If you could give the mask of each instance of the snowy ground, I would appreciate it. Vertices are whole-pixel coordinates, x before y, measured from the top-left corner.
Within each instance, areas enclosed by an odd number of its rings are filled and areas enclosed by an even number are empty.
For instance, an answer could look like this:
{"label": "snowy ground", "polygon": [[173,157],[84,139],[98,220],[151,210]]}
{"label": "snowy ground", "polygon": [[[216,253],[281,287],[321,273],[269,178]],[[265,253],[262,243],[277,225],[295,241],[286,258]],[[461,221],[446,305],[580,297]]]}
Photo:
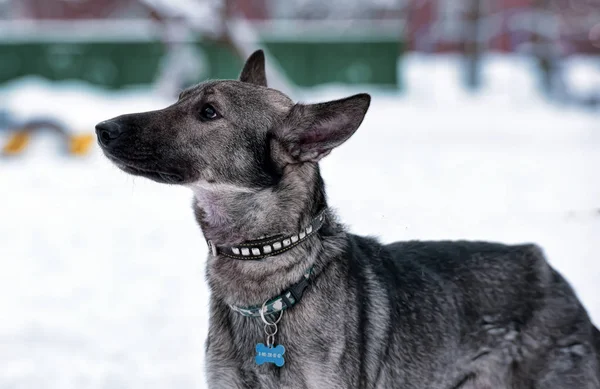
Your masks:
{"label": "snowy ground", "polygon": [[[207,328],[207,292],[203,274],[206,246],[190,211],[191,195],[185,189],[158,185],[140,178],[132,179],[109,164],[97,151],[85,159],[63,157],[57,140],[48,137],[35,142],[23,158],[0,161],[0,389],[102,389],[203,388],[203,344]],[[537,242],[544,248],[552,264],[571,281],[596,323],[600,323],[600,194],[600,115],[546,104],[534,96],[526,65],[517,61],[496,60],[486,69],[493,78],[484,95],[466,95],[455,86],[454,62],[414,58],[407,62],[410,93],[404,96],[375,95],[369,115],[357,135],[322,163],[331,202],[354,233],[378,235],[385,242],[402,239],[485,239],[507,242]],[[114,95],[73,85],[51,86],[33,81],[19,83],[0,91],[0,102],[23,114],[53,112],[81,131],[91,130],[94,123],[117,114],[155,108],[168,103],[139,90]],[[330,88],[309,100],[340,98],[349,92]]]}

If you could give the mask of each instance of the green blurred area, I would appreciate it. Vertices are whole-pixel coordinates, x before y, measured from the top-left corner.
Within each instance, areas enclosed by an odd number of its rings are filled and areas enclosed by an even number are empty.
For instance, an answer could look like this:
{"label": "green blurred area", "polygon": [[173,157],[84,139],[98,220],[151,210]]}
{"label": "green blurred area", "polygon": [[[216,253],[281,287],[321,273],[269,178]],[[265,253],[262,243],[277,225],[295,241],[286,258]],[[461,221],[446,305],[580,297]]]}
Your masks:
{"label": "green blurred area", "polygon": [[[113,89],[152,83],[157,77],[166,48],[160,41],[128,41],[110,42],[60,41],[54,42],[40,39],[21,42],[0,42],[0,83],[31,75],[40,76],[52,80],[80,80]],[[367,42],[334,40],[308,41],[262,41],[272,56],[276,58],[285,73],[295,85],[307,87],[328,83],[355,84],[368,84],[394,87],[398,86],[396,65],[401,46],[398,41],[385,38],[371,39]],[[207,66],[205,78],[220,79],[236,78],[242,65],[242,59],[237,57],[231,49],[214,43],[199,41],[192,44],[203,53]]]}

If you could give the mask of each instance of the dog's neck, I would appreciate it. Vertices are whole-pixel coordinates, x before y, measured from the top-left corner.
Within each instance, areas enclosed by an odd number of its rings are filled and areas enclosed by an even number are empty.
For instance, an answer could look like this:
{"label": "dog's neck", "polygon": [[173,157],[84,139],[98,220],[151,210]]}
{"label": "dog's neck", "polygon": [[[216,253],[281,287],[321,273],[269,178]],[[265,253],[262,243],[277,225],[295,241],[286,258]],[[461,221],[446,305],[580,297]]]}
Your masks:
{"label": "dog's neck", "polygon": [[190,186],[195,195],[194,204],[197,219],[206,238],[217,245],[233,245],[267,236],[293,234],[305,227],[320,210],[326,206],[320,177],[317,165],[303,164],[304,165],[288,165],[279,183],[274,187],[263,189],[251,189],[228,184],[213,184],[201,181]]}
{"label": "dog's neck", "polygon": [[[197,218],[205,237],[218,246],[233,245],[265,236],[294,234],[307,225],[326,205],[323,183],[317,165],[304,164],[287,166],[279,184],[270,189],[253,191],[221,185],[198,184],[193,187],[195,194],[194,206]],[[316,274],[334,257],[339,255],[343,246],[345,231],[335,220],[330,210],[325,213],[324,223],[320,230],[301,244],[286,252],[256,261],[241,260],[209,255],[207,266],[207,278],[214,297],[228,305],[247,306],[259,304],[279,294],[301,279],[307,270],[314,267]]]}

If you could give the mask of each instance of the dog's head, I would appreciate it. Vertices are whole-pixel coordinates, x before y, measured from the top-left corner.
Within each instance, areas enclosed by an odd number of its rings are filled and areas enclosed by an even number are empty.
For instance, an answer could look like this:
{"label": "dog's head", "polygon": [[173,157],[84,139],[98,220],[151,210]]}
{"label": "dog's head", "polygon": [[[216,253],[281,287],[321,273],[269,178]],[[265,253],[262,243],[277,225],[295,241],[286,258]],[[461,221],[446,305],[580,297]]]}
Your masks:
{"label": "dog's head", "polygon": [[238,81],[229,80],[205,82],[183,91],[175,104],[161,110],[124,115],[99,123],[96,127],[98,141],[105,155],[125,172],[146,177],[161,183],[184,184],[199,182],[234,185],[238,187],[258,188],[270,186],[281,176],[286,165],[317,162],[334,148],[348,139],[359,127],[369,106],[370,95],[360,94],[340,100],[312,105],[296,104],[283,93],[267,87],[263,51],[257,51],[247,60]]}

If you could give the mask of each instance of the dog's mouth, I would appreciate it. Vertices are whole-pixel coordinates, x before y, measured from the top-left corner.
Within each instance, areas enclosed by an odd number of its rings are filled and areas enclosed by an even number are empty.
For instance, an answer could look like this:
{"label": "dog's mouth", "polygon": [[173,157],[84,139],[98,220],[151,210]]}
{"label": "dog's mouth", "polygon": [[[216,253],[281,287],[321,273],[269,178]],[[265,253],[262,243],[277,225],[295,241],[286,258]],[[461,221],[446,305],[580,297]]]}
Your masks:
{"label": "dog's mouth", "polygon": [[119,168],[127,173],[138,176],[143,176],[159,183],[174,184],[182,184],[184,181],[184,177],[180,174],[175,172],[148,168],[139,166],[139,161],[134,163],[114,156],[105,152],[105,155]]}

